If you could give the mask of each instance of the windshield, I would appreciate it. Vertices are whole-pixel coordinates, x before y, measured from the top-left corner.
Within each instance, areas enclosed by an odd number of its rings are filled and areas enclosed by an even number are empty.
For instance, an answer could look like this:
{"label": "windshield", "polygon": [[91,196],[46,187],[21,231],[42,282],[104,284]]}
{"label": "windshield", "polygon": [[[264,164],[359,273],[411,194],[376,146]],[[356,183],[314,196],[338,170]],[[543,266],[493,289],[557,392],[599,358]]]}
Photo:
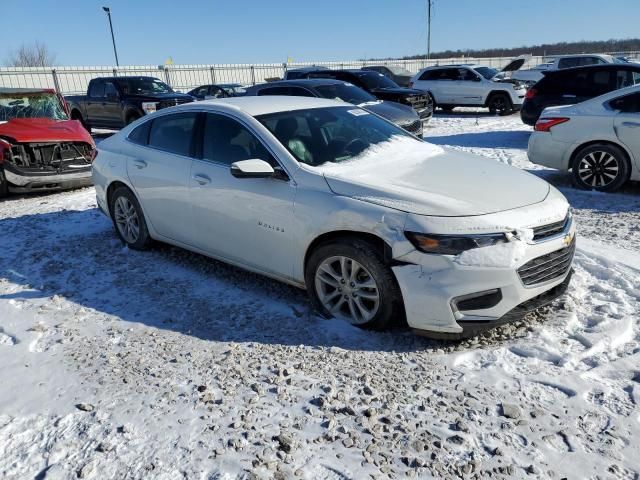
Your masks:
{"label": "windshield", "polygon": [[316,86],[315,90],[319,93],[321,97],[329,99],[337,99],[349,103],[358,105],[366,102],[377,101],[376,97],[373,96],[367,92],[351,84],[335,84],[331,85],[326,85]]}
{"label": "windshield", "polygon": [[126,94],[137,95],[142,95],[171,93],[175,92],[166,83],[154,78],[122,78],[116,80],[121,91]]}
{"label": "windshield", "polygon": [[31,92],[19,93],[16,92],[12,93],[0,93],[0,121],[7,121],[16,118],[47,118],[55,120],[67,120],[68,117],[58,97],[55,93],[43,92]]}
{"label": "windshield", "polygon": [[487,79],[491,79],[496,75],[499,73],[498,70],[488,67],[476,67],[478,68],[474,68],[474,70],[485,78]]}
{"label": "windshield", "polygon": [[229,94],[232,95],[244,95],[246,92],[246,88],[239,84],[225,84],[221,85],[218,85]]}
{"label": "windshield", "polygon": [[396,66],[387,66],[387,67],[394,75],[403,76],[413,76],[413,74],[406,69],[402,67]]}
{"label": "windshield", "polygon": [[376,72],[364,72],[357,74],[358,78],[365,84],[367,88],[371,89],[382,88],[398,88],[399,86],[394,82],[388,78],[381,74]]}
{"label": "windshield", "polygon": [[345,106],[299,110],[262,115],[256,117],[289,151],[297,160],[308,165],[316,166],[328,163],[339,163],[352,159],[374,145],[388,141],[395,137],[404,137],[420,141],[394,125],[357,107]]}

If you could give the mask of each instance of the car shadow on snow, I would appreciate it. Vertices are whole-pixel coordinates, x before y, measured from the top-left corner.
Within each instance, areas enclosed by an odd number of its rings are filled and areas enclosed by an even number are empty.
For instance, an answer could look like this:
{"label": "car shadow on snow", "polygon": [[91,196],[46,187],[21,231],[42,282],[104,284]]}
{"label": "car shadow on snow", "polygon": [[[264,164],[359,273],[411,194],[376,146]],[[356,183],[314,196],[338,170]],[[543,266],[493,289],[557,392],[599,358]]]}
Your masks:
{"label": "car shadow on snow", "polygon": [[[139,252],[125,248],[117,238],[108,219],[95,208],[81,211],[70,210],[28,215],[0,220],[0,231],[13,241],[0,251],[0,277],[22,287],[22,291],[0,294],[0,299],[33,301],[37,297],[44,299],[58,296],[97,313],[116,317],[124,321],[141,323],[151,327],[171,330],[209,341],[224,342],[253,342],[271,344],[319,347],[337,347],[348,350],[393,351],[399,352],[442,348],[445,344],[416,336],[404,327],[388,332],[363,331],[342,321],[322,319],[312,311],[304,291],[279,282],[173,246],[157,243],[148,251]],[[75,315],[86,317],[87,313],[77,313],[77,306]],[[89,318],[97,316],[90,312]]]}
{"label": "car shadow on snow", "polygon": [[445,146],[458,146],[482,148],[507,148],[526,149],[529,137],[531,132],[527,131],[501,131],[499,132],[486,132],[468,133],[440,136],[425,136],[425,141],[438,145]]}

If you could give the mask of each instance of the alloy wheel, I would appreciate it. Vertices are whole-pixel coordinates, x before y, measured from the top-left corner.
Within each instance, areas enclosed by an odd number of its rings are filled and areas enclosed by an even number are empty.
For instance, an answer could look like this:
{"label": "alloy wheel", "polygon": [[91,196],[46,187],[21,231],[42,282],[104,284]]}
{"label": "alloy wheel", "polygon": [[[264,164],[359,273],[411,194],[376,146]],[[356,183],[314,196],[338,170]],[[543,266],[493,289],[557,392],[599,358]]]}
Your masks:
{"label": "alloy wheel", "polygon": [[617,158],[609,152],[601,151],[596,151],[588,154],[582,158],[578,164],[578,175],[580,179],[586,186],[590,186],[594,188],[602,188],[607,186],[613,182],[619,174],[620,166]]}
{"label": "alloy wheel", "polygon": [[497,96],[491,101],[491,105],[490,110],[500,113],[505,113],[508,109],[507,101],[503,97],[499,96]]}
{"label": "alloy wheel", "polygon": [[116,199],[114,206],[114,214],[115,222],[119,232],[127,244],[133,244],[138,240],[140,232],[140,226],[138,214],[135,207],[129,199],[123,196],[121,196]]}
{"label": "alloy wheel", "polygon": [[355,325],[365,324],[373,319],[377,313],[380,305],[380,297],[377,283],[371,274],[363,265],[351,258],[344,256],[332,256],[320,263],[315,274],[315,286],[318,297],[324,308],[335,317],[341,318]]}

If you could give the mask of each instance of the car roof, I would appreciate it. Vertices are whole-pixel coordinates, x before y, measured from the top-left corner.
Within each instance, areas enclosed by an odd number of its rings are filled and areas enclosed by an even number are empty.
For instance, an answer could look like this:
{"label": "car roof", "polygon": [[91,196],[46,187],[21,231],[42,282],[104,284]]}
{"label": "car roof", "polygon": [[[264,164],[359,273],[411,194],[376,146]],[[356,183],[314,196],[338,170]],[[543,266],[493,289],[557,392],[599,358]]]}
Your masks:
{"label": "car roof", "polygon": [[[473,68],[484,67],[484,65],[471,63],[467,63],[469,64],[452,64],[436,65],[427,67],[422,70],[439,69],[449,68],[460,67],[464,67]],[[494,67],[490,67],[488,68],[492,68]]]}
{"label": "car roof", "polygon": [[0,87],[0,94],[9,94],[32,93],[55,93],[55,89],[45,88],[16,88]]}
{"label": "car roof", "polygon": [[208,100],[180,105],[179,107],[172,107],[172,109],[187,110],[210,106],[225,106],[230,110],[234,110],[242,112],[251,116],[257,116],[265,114],[316,108],[322,108],[340,106],[345,107],[345,102],[313,97],[281,96],[246,96],[244,97],[233,97]]}
{"label": "car roof", "polygon": [[263,88],[267,88],[271,86],[279,86],[290,85],[307,86],[312,87],[326,85],[343,85],[349,83],[344,81],[328,78],[314,78],[310,79],[303,79],[283,80],[271,82],[260,84],[249,88],[253,89],[258,87]]}
{"label": "car roof", "polygon": [[614,63],[612,64],[603,64],[583,66],[567,68],[563,69],[551,70],[547,70],[542,73],[546,76],[562,75],[564,74],[584,71],[595,70],[634,70],[640,72],[640,65],[629,63]]}
{"label": "car roof", "polygon": [[608,54],[596,53],[585,53],[581,54],[569,54],[553,56],[549,56],[549,57],[556,58],[564,58],[593,57],[593,56],[609,58],[613,58],[613,56]]}

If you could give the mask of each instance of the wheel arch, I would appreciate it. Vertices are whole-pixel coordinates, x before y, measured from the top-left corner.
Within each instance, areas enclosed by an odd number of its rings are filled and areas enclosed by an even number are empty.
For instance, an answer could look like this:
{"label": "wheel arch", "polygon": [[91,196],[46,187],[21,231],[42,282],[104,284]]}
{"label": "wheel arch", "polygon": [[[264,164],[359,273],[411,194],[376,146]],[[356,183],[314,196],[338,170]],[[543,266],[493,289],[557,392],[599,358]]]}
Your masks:
{"label": "wheel arch", "polygon": [[502,95],[506,97],[512,105],[513,103],[511,97],[507,91],[503,90],[491,90],[487,95],[484,104],[485,107],[489,107],[488,106],[493,97],[497,95]]}
{"label": "wheel arch", "polygon": [[328,243],[334,242],[340,239],[346,239],[350,238],[363,240],[374,245],[376,249],[383,257],[385,263],[391,263],[392,255],[392,247],[381,237],[373,233],[361,231],[349,230],[336,230],[323,233],[313,239],[306,249],[303,264],[303,274],[306,274],[307,264],[310,255],[321,245]]}

